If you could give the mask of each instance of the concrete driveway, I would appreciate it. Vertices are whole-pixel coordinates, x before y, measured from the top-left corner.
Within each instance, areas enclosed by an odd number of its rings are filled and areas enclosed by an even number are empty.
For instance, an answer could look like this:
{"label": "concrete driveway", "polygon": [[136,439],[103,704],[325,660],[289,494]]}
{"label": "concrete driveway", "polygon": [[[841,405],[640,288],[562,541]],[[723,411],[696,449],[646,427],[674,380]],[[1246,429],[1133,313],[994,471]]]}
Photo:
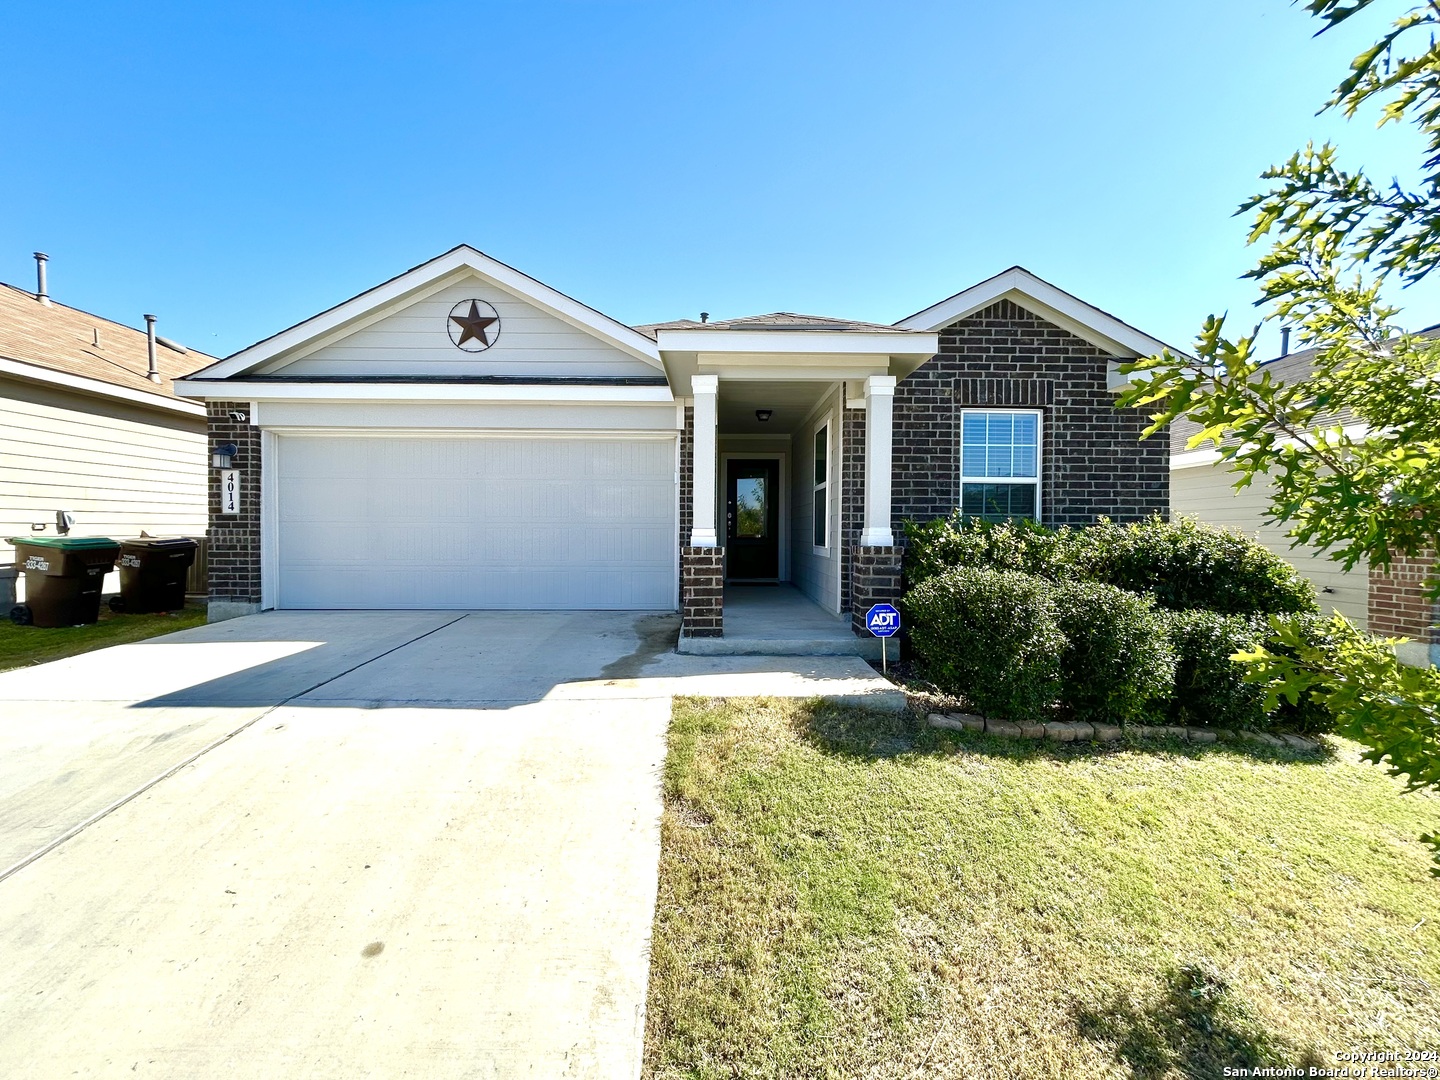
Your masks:
{"label": "concrete driveway", "polygon": [[674,617],[614,613],[356,613],[266,613],[0,676],[0,941],[5,942],[6,978],[0,981],[0,1075],[386,1077],[638,1076],[659,837],[660,778],[670,694],[825,693],[895,704],[859,660],[674,656]]}

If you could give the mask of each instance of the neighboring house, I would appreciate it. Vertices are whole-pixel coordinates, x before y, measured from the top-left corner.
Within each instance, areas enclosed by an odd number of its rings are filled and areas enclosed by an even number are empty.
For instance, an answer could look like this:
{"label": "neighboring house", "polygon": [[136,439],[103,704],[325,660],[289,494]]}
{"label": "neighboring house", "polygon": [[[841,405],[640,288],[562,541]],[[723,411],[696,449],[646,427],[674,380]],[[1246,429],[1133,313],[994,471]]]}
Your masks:
{"label": "neighboring house", "polygon": [[141,534],[203,536],[206,527],[205,476],[206,421],[203,406],[175,397],[173,380],[215,360],[157,337],[153,349],[146,333],[53,301],[45,292],[45,257],[37,254],[38,290],[32,293],[0,282],[0,565],[0,601],[11,601],[15,587],[11,536],[56,536],[58,511],[74,515],[73,535],[124,538]]}
{"label": "neighboring house", "polygon": [[[828,612],[861,614],[872,602],[897,598],[901,523],[956,511],[1074,523],[1168,513],[1168,446],[1162,438],[1141,443],[1144,416],[1114,409],[1118,362],[1162,349],[1164,344],[1015,267],[892,326],[783,313],[741,319],[628,327],[464,245],[182,380],[177,392],[208,401],[212,444],[237,443],[236,474],[212,473],[210,513],[212,619],[270,608],[422,608],[681,609],[683,636],[722,636],[726,581],[790,581]],[[235,486],[222,507],[222,476]]]}
{"label": "neighboring house", "polygon": [[[1187,441],[1200,430],[1199,424],[1183,419],[1170,425],[1171,502],[1174,513],[1189,515],[1210,524],[1238,529],[1259,539],[1264,546],[1287,561],[1315,585],[1323,609],[1338,611],[1360,628],[1378,635],[1408,637],[1413,641],[1400,649],[1401,658],[1411,663],[1433,663],[1440,659],[1440,634],[1436,631],[1437,611],[1425,598],[1422,585],[1432,559],[1400,559],[1388,573],[1359,566],[1347,571],[1329,555],[1310,545],[1292,545],[1285,529],[1265,516],[1273,489],[1261,479],[1238,491],[1233,487],[1235,477],[1212,442],[1192,450]],[[1310,376],[1317,350],[1292,351],[1262,365],[1276,382],[1285,383]],[[1324,417],[1322,422],[1364,431],[1347,409]]]}

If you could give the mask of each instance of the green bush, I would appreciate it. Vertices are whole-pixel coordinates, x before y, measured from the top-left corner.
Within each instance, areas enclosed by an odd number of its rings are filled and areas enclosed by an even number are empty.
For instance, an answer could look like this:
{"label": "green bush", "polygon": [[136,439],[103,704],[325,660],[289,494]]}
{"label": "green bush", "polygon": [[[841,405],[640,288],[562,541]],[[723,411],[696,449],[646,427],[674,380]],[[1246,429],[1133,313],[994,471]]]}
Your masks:
{"label": "green bush", "polygon": [[1224,614],[1250,615],[1318,612],[1314,587],[1287,563],[1254,540],[1232,530],[1217,529],[1183,517],[1172,523],[1153,517],[1145,521],[1122,526],[1106,521],[1076,532],[1070,555],[1077,576],[1152,596],[1159,606],[1173,611],[1202,609]]}
{"label": "green bush", "polygon": [[[1285,730],[1305,734],[1327,733],[1336,730],[1336,720],[1327,700],[1328,691],[1321,683],[1315,683],[1298,692],[1293,702],[1281,696],[1271,717],[1271,723]],[[1315,614],[1303,614],[1283,619],[1305,648],[1321,655],[1335,655],[1339,643],[1336,628],[1331,618]],[[1283,644],[1281,631],[1270,626],[1266,619],[1263,624],[1265,647],[1276,654],[1294,660],[1302,650]]]}
{"label": "green bush", "polygon": [[1152,597],[1158,606],[1171,610],[1203,609],[1225,614],[1313,613],[1319,610],[1313,587],[1280,557],[1238,532],[1216,529],[1185,517],[1169,523],[1157,517],[1124,526],[1104,520],[1084,528],[1052,530],[1028,521],[991,523],[959,518],[906,525],[907,543],[905,573],[912,586],[955,566],[1023,571],[1053,580],[1090,580]]}
{"label": "green bush", "polygon": [[1262,729],[1270,724],[1265,709],[1265,692],[1261,687],[1245,681],[1246,666],[1231,659],[1235,653],[1252,648],[1263,636],[1263,628],[1254,618],[1221,615],[1207,611],[1196,610],[1170,613],[1167,619],[1169,637],[1176,660],[1174,685],[1169,705],[1170,722],[1187,726],[1238,729]]}
{"label": "green bush", "polygon": [[928,578],[908,593],[904,601],[911,643],[923,670],[943,691],[963,696],[988,717],[1037,720],[1057,696],[1059,685],[1058,658],[1065,640],[1056,623],[1050,585],[1042,579],[1021,573],[959,566]]}
{"label": "green bush", "polygon": [[925,523],[905,522],[906,545],[904,571],[908,583],[913,586],[955,567],[1018,571],[1054,580],[1061,576],[1069,529],[1052,530],[1028,520],[997,522],[960,518],[942,519]]}
{"label": "green bush", "polygon": [[1076,581],[1053,586],[1057,623],[1067,642],[1060,656],[1061,699],[1076,719],[1094,722],[1130,723],[1152,720],[1163,714],[1174,684],[1176,664],[1163,617],[1155,611],[1153,601],[1108,585]]}

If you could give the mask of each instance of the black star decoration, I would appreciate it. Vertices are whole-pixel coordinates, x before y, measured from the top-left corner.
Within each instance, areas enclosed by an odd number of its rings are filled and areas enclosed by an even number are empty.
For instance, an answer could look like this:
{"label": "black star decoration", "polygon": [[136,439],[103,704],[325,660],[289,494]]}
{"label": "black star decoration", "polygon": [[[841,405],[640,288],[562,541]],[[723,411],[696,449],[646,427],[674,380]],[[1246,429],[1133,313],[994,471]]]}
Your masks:
{"label": "black star decoration", "polygon": [[492,343],[486,331],[498,319],[492,316],[488,317],[481,315],[476,302],[472,299],[468,315],[451,315],[450,319],[460,327],[462,332],[456,345],[463,346],[468,340],[477,339],[488,348]]}

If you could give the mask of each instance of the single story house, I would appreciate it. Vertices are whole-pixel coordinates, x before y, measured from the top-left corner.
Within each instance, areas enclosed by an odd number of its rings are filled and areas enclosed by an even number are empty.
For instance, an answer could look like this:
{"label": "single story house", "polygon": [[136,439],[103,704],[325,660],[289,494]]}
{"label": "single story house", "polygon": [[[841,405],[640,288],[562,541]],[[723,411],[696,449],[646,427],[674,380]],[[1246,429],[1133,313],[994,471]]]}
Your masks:
{"label": "single story house", "polygon": [[179,394],[206,400],[211,445],[238,448],[229,470],[211,470],[210,577],[212,619],[273,608],[680,609],[683,636],[723,636],[726,582],[791,582],[824,611],[859,614],[898,592],[901,523],[954,512],[1031,516],[1052,524],[1140,518],[1169,510],[1169,443],[1140,438],[1145,416],[1114,409],[1119,362],[1158,350],[1164,344],[1016,266],[892,325],[792,314],[626,326],[468,246],[461,246],[180,381]]}
{"label": "single story house", "polygon": [[139,330],[54,301],[47,292],[47,256],[37,252],[37,290],[32,292],[0,282],[0,533],[0,600],[6,612],[24,583],[16,580],[11,536],[56,536],[59,513],[73,517],[72,535],[126,538],[141,534],[203,536],[207,523],[205,454],[207,425],[204,406],[175,396],[174,380],[216,360],[156,335],[154,317],[147,316],[147,330]]}
{"label": "single story house", "polygon": [[[1411,639],[1397,651],[1403,661],[1419,665],[1440,662],[1440,611],[1425,597],[1423,582],[1434,559],[1398,559],[1387,572],[1361,565],[1347,571],[1326,553],[1306,544],[1293,545],[1284,528],[1265,516],[1273,488],[1259,481],[1237,491],[1234,487],[1235,476],[1212,443],[1193,450],[1186,444],[1200,429],[1199,425],[1183,418],[1170,426],[1171,503],[1175,513],[1191,516],[1212,525],[1234,528],[1252,536],[1315,584],[1323,610],[1340,612],[1361,629],[1377,635]],[[1277,382],[1284,383],[1310,376],[1317,350],[1286,351],[1261,367]],[[1355,433],[1365,429],[1347,409],[1325,416],[1324,421]]]}

